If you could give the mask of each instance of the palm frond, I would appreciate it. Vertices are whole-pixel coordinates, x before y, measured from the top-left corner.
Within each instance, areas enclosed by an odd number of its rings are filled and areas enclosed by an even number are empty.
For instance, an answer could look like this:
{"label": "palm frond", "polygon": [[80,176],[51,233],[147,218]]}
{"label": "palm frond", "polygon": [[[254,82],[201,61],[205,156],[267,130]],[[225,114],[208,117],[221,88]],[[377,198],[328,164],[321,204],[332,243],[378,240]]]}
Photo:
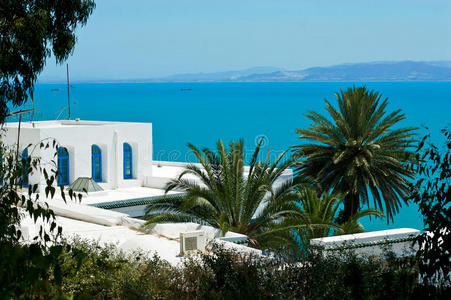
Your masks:
{"label": "palm frond", "polygon": [[[166,192],[177,190],[183,191],[184,195],[174,196],[168,194],[164,197],[152,201],[148,206],[146,211],[147,225],[151,226],[159,222],[195,222],[212,226],[220,229],[224,235],[229,229],[239,233],[246,234],[253,245],[275,245],[275,240],[271,244],[267,238],[266,231],[278,235],[277,239],[281,241],[287,237],[287,232],[292,229],[294,224],[284,229],[280,227],[284,218],[296,214],[296,208],[294,202],[296,198],[295,191],[298,185],[291,180],[284,181],[283,173],[295,163],[291,160],[284,160],[286,151],[279,155],[274,162],[267,161],[257,161],[263,140],[259,141],[251,159],[248,176],[245,176],[244,159],[244,144],[242,140],[229,143],[228,147],[219,139],[216,152],[206,149],[200,150],[190,143],[188,146],[200,162],[200,166],[195,164],[189,164],[179,176],[169,181],[166,187]],[[277,247],[282,248],[287,246],[280,245]]]}
{"label": "palm frond", "polygon": [[292,158],[297,160],[296,171],[299,180],[320,187],[323,192],[339,192],[345,195],[344,201],[347,218],[356,213],[362,205],[369,205],[372,196],[374,208],[379,209],[384,209],[387,216],[387,221],[392,220],[408,193],[407,187],[414,174],[409,165],[416,162],[416,157],[412,149],[418,141],[414,139],[416,128],[393,128],[406,117],[399,109],[387,114],[388,99],[383,99],[380,93],[368,90],[364,87],[353,87],[345,91],[341,90],[336,94],[338,108],[336,109],[326,99],[326,110],[329,114],[330,120],[314,112],[310,112],[306,115],[313,123],[309,129],[298,129],[299,138],[306,142],[292,148]]}

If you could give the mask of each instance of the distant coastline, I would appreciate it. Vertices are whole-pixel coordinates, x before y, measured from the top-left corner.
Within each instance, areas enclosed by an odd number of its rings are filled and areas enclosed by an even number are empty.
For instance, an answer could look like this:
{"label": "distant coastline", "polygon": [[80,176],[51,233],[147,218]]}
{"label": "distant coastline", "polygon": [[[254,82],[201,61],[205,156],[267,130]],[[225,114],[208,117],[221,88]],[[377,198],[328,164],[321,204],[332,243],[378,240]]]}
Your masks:
{"label": "distant coastline", "polygon": [[[113,79],[72,80],[75,83],[163,83],[178,82],[182,83],[207,82],[347,82],[351,81],[374,82],[395,82],[410,81],[414,82],[425,81],[451,81],[451,61],[434,61],[430,62],[408,61],[401,61],[399,62],[381,62],[359,63],[352,63],[323,67],[315,67],[294,71],[273,67],[257,67],[244,70],[210,73],[195,73],[179,74],[158,78]],[[63,83],[65,80],[47,80],[43,78],[37,83]]]}

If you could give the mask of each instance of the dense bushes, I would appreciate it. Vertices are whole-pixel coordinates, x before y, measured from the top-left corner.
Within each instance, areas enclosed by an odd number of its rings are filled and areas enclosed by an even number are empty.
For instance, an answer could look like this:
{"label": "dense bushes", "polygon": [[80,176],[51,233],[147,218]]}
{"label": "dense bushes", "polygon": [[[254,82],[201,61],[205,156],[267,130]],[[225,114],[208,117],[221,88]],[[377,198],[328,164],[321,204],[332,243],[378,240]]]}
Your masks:
{"label": "dense bushes", "polygon": [[62,289],[66,294],[96,296],[103,299],[136,299],[159,298],[169,298],[172,294],[165,290],[170,288],[172,272],[171,267],[168,263],[156,257],[151,257],[142,253],[137,252],[131,255],[125,255],[124,253],[118,252],[114,246],[100,246],[99,244],[79,241],[74,241],[73,244],[82,257],[80,266],[78,260],[73,258],[75,257],[73,251],[64,253],[61,257],[62,261],[61,267],[63,276]]}
{"label": "dense bushes", "polygon": [[[70,247],[63,247],[58,259],[61,277],[61,281],[57,281],[52,271],[42,276],[48,288],[48,295],[72,295],[76,298],[117,299],[383,299],[407,299],[428,297],[432,299],[444,298],[448,291],[421,285],[418,281],[418,269],[415,259],[398,259],[388,253],[385,258],[371,258],[359,257],[352,254],[340,254],[325,257],[318,253],[311,253],[308,262],[293,264],[288,264],[281,261],[241,256],[231,251],[216,247],[212,253],[186,259],[180,267],[174,267],[159,258],[140,253],[126,255],[118,252],[114,246],[102,247],[94,243],[78,241]],[[0,257],[3,262],[4,254],[0,252]]]}
{"label": "dense bushes", "polygon": [[47,251],[43,251],[40,245],[36,244],[21,246],[23,245],[0,242],[0,299],[35,299],[42,296],[43,299],[52,297],[61,296],[62,294],[59,288],[61,285],[61,273],[58,258],[64,250],[70,253],[70,248],[66,249],[62,246],[52,246]]}

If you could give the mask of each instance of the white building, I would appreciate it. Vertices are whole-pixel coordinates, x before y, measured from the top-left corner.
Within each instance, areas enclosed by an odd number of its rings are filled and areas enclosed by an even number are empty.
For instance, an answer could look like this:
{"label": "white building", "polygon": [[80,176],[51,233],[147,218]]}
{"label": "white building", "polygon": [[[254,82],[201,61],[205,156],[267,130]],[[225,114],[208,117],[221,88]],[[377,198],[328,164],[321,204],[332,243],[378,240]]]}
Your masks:
{"label": "white building", "polygon": [[[166,183],[171,179],[175,178],[183,171],[187,164],[180,162],[152,161],[152,123],[65,120],[51,121],[22,122],[20,127],[19,150],[22,155],[41,158],[41,166],[45,167],[50,175],[51,168],[58,169],[59,175],[55,184],[70,186],[77,178],[84,177],[91,178],[103,188],[103,192],[90,193],[83,198],[83,203],[128,214],[132,217],[138,217],[143,216],[145,207],[152,198],[163,195]],[[2,137],[3,143],[10,146],[16,146],[18,137],[18,123],[5,123],[6,132]],[[43,173],[35,172],[25,178],[25,183],[32,184],[39,184],[41,188],[45,186]],[[287,169],[275,184],[276,187],[283,182],[292,179],[292,171]],[[58,154],[54,147],[39,147],[40,142],[52,144],[54,140],[58,146]],[[187,176],[188,179],[196,180],[198,178]],[[249,169],[245,167],[245,176]]]}
{"label": "white building", "polygon": [[[67,186],[80,177],[92,177],[103,189],[107,190],[130,187],[144,186],[147,178],[152,175],[152,123],[137,123],[67,120],[56,121],[22,122],[20,130],[19,148],[20,153],[34,157],[40,157],[44,165],[51,168],[51,160],[55,161],[53,166],[58,165],[58,169],[61,174],[58,179],[59,183]],[[5,123],[6,133],[2,139],[4,143],[11,146],[17,144],[18,130],[18,123]],[[44,184],[42,174],[36,173],[29,175],[28,184]],[[54,139],[59,147],[58,157],[54,157],[56,149],[52,147],[46,148],[39,147],[40,143],[52,142]],[[25,150],[29,144],[33,145]]]}
{"label": "white building", "polygon": [[[138,249],[157,254],[171,263],[176,264],[182,260],[182,246],[184,242],[180,240],[182,234],[194,235],[197,241],[194,248],[202,250],[213,242],[222,244],[227,248],[231,248],[240,252],[261,255],[261,251],[244,246],[247,242],[247,236],[229,231],[224,237],[219,229],[192,223],[160,224],[154,227],[150,232],[139,228],[146,222],[132,217],[143,216],[145,207],[152,198],[164,195],[164,187],[167,181],[175,177],[183,170],[187,163],[169,162],[152,162],[152,123],[140,123],[67,120],[55,121],[22,122],[20,126],[19,152],[22,156],[40,158],[40,166],[50,171],[57,169],[60,174],[56,183],[67,186],[71,184],[80,177],[92,178],[104,190],[84,195],[81,203],[63,201],[58,193],[48,204],[55,214],[57,223],[63,226],[63,235],[69,239],[78,237],[97,241],[104,244],[115,244],[120,250],[133,252]],[[19,123],[6,123],[4,127],[5,131],[1,138],[3,144],[10,147],[14,150],[17,144],[19,129]],[[27,216],[20,222],[25,241],[32,241],[39,229],[41,222],[36,223]],[[29,173],[23,185],[38,184],[42,194],[46,183],[42,172]]]}

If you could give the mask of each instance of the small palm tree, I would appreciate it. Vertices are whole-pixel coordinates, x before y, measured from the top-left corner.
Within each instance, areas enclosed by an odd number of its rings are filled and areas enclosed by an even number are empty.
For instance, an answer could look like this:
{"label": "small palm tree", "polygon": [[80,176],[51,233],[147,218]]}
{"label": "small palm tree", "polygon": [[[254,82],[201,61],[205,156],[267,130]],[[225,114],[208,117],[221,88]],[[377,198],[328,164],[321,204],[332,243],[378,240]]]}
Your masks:
{"label": "small palm tree", "polygon": [[328,194],[324,194],[320,198],[315,190],[307,188],[303,188],[297,192],[298,200],[298,212],[297,216],[300,220],[298,223],[309,225],[307,227],[303,228],[304,234],[301,234],[302,238],[307,237],[308,239],[315,238],[325,237],[330,235],[332,229],[337,228],[336,224],[334,224],[334,219],[339,208],[340,198],[334,195]]}
{"label": "small palm tree", "polygon": [[307,187],[303,187],[297,192],[298,202],[296,214],[292,214],[284,220],[284,226],[292,226],[296,233],[294,236],[300,239],[304,245],[308,245],[310,239],[325,237],[333,235],[351,234],[364,232],[364,227],[357,221],[361,218],[367,216],[372,216],[380,218],[384,217],[383,212],[372,209],[368,209],[360,211],[352,216],[347,222],[340,224],[337,221],[339,207],[342,204],[343,198],[336,195],[326,194],[319,196],[316,190]]}
{"label": "small palm tree", "polygon": [[373,198],[374,208],[386,211],[387,218],[391,220],[398,211],[402,200],[406,201],[409,194],[409,183],[415,173],[407,166],[414,162],[415,154],[408,149],[416,142],[412,139],[415,128],[391,128],[406,117],[398,110],[386,115],[387,99],[381,101],[381,94],[373,91],[369,91],[364,87],[354,87],[336,94],[338,105],[338,111],[326,100],[326,109],[330,115],[330,119],[311,111],[306,116],[314,122],[309,129],[297,129],[300,138],[309,142],[294,147],[293,158],[298,159],[299,164],[297,170],[299,177],[319,188],[321,192],[326,193],[330,192],[344,195],[343,222],[347,221],[364,205],[369,205],[370,197]]}
{"label": "small palm tree", "polygon": [[[275,183],[287,169],[294,164],[291,160],[282,161],[285,152],[278,157],[274,163],[257,161],[259,154],[262,140],[258,143],[251,160],[247,177],[245,174],[243,141],[231,142],[228,151],[220,139],[217,144],[217,154],[208,149],[199,150],[191,144],[187,145],[193,152],[201,165],[191,164],[176,178],[170,181],[166,187],[166,193],[172,190],[183,190],[184,194],[177,196],[167,195],[154,201],[148,205],[146,213],[147,223],[150,227],[156,223],[171,222],[192,222],[209,225],[221,230],[223,236],[228,230],[247,235],[252,246],[266,249],[270,242],[266,235],[270,233],[272,228],[276,227],[285,216],[294,212],[296,196],[294,192],[297,186],[290,180],[283,182],[275,189]],[[278,232],[283,231],[283,228],[278,228]]]}

